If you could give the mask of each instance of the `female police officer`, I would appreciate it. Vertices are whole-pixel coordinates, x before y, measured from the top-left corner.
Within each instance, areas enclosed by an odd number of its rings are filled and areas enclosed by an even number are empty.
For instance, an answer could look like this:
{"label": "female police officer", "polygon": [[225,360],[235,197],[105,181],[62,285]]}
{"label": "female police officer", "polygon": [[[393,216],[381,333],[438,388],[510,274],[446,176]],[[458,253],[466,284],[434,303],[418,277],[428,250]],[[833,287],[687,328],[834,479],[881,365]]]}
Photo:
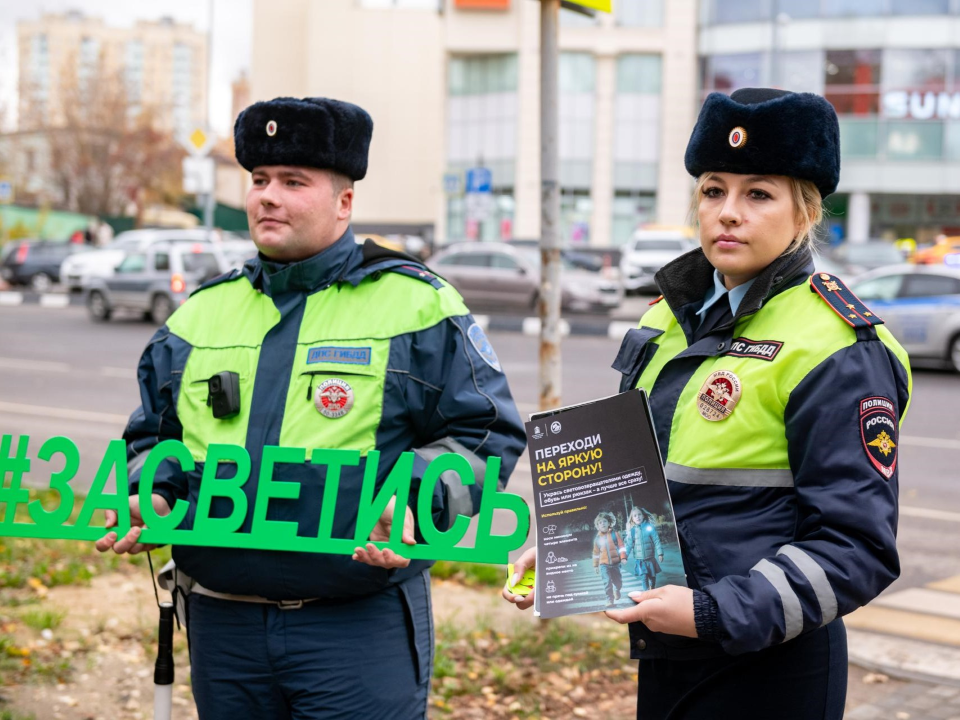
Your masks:
{"label": "female police officer", "polygon": [[[842,718],[845,697],[847,653],[841,616],[870,601],[900,573],[896,549],[898,429],[909,400],[910,374],[904,352],[877,318],[835,277],[813,271],[810,234],[822,215],[821,200],[837,188],[840,161],[838,122],[833,108],[820,96],[767,89],[741,89],[729,97],[715,92],[706,99],[686,152],[686,169],[697,178],[694,203],[702,247],[666,265],[655,277],[663,295],[625,338],[613,367],[622,373],[621,391],[638,386],[647,389],[675,509],[689,588],[669,586],[631,595],[638,605],[606,614],[630,626],[631,654],[639,663],[638,718]],[[519,574],[536,561],[529,551],[517,564]],[[533,600],[504,595],[523,609]]]}

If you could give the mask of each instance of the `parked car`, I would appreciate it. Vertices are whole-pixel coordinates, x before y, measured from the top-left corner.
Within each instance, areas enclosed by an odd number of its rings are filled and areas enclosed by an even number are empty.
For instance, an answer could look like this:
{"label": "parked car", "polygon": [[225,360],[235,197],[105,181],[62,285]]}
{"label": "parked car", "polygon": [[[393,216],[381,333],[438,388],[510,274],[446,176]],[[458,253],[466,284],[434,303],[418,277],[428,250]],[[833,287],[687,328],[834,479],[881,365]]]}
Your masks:
{"label": "parked car", "polygon": [[846,275],[852,277],[881,267],[904,263],[904,257],[902,253],[893,243],[881,240],[870,240],[865,242],[856,242],[848,241],[832,249],[829,253],[829,257],[843,267]]}
{"label": "parked car", "polygon": [[[206,229],[185,229],[153,228],[127,231],[119,234],[109,245],[80,256],[73,257],[63,263],[60,272],[61,283],[70,291],[79,291],[91,277],[110,276],[128,253],[143,249],[154,243],[175,241],[180,242],[207,242]],[[223,241],[232,241],[237,238],[228,233],[223,237]]]}
{"label": "parked car", "polygon": [[621,278],[626,292],[657,291],[654,277],[661,267],[681,255],[695,249],[698,245],[695,239],[691,238],[688,232],[681,230],[637,230],[629,244],[624,250],[620,262]]}
{"label": "parked car", "polygon": [[89,246],[61,241],[37,240],[23,240],[10,242],[14,247],[6,253],[0,268],[0,276],[12,285],[27,285],[37,292],[47,292],[60,276],[61,265],[70,257],[79,257],[88,254]]}
{"label": "parked car", "polygon": [[[451,245],[432,255],[429,265],[458,290],[470,308],[506,308],[529,311],[535,307],[539,296],[540,270],[539,252],[531,248],[515,247],[507,243],[487,242],[471,242]],[[563,259],[561,286],[561,305],[563,309],[575,311],[601,310],[608,311],[618,307],[622,299],[622,291],[618,283],[604,277],[600,273],[584,270]]]}
{"label": "parked car", "polygon": [[960,373],[960,267],[901,265],[875,270],[860,277],[850,284],[852,290],[878,316],[883,319],[886,326],[912,357],[946,360]]}
{"label": "parked car", "polygon": [[228,270],[229,264],[221,249],[214,243],[155,242],[143,249],[128,253],[110,276],[92,276],[85,287],[87,308],[91,318],[96,321],[107,321],[117,309],[138,311],[156,324],[162,325],[175,310],[186,301],[190,294],[205,281]]}

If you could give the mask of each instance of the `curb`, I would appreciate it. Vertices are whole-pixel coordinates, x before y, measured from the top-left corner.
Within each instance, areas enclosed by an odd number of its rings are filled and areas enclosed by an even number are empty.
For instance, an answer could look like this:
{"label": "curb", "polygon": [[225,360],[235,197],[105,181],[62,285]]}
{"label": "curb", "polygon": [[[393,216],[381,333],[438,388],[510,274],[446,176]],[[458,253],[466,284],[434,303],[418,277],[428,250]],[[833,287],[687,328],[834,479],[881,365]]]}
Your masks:
{"label": "curb", "polygon": [[49,293],[42,294],[29,291],[0,291],[0,306],[38,305],[42,307],[61,308],[71,305],[76,306],[84,306],[83,294]]}
{"label": "curb", "polygon": [[955,647],[942,645],[900,637],[883,635],[847,628],[849,662],[871,671],[881,672],[893,678],[960,687],[960,651]]}

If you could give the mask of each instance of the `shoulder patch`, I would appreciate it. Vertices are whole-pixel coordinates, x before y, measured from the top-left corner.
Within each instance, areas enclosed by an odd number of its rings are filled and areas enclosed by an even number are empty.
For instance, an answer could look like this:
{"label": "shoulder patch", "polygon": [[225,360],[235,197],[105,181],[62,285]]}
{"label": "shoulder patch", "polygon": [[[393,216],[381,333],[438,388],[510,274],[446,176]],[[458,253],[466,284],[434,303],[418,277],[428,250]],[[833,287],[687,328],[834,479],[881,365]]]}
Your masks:
{"label": "shoulder patch", "polygon": [[869,397],[861,400],[859,404],[860,425],[863,447],[871,464],[887,481],[893,476],[897,465],[897,445],[899,441],[899,428],[895,414],[895,405],[886,397]]}
{"label": "shoulder patch", "polygon": [[471,343],[477,352],[486,363],[492,368],[498,372],[503,372],[497,356],[492,346],[481,327],[478,323],[473,323],[467,330],[467,335]]}
{"label": "shoulder patch", "polygon": [[868,328],[883,324],[883,320],[872,313],[838,277],[825,273],[814,273],[810,278],[811,291],[817,293],[831,308],[839,316],[853,328]]}
{"label": "shoulder patch", "polygon": [[213,286],[239,279],[242,275],[242,271],[238,269],[234,269],[213,278],[204,283],[191,293],[191,297],[200,292]]}

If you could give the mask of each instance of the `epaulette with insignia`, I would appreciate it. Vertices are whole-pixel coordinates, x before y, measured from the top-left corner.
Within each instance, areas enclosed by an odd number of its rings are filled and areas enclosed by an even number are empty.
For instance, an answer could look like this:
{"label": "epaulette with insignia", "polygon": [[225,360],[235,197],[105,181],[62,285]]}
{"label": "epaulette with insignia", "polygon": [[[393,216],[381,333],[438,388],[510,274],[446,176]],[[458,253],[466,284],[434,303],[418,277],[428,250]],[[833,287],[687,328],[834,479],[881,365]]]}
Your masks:
{"label": "epaulette with insignia", "polygon": [[403,264],[401,265],[395,265],[387,268],[388,271],[397,273],[412,277],[428,283],[438,290],[444,286],[437,276],[422,266],[410,264]]}
{"label": "epaulette with insignia", "polygon": [[883,324],[883,320],[872,313],[838,277],[825,273],[814,273],[810,278],[811,290],[819,295],[840,317],[852,327],[857,328],[863,328],[872,327]]}
{"label": "epaulette with insignia", "polygon": [[195,294],[201,291],[222,283],[234,280],[242,276],[242,271],[239,269],[234,269],[214,277],[200,285],[198,288],[191,293],[191,297]]}

